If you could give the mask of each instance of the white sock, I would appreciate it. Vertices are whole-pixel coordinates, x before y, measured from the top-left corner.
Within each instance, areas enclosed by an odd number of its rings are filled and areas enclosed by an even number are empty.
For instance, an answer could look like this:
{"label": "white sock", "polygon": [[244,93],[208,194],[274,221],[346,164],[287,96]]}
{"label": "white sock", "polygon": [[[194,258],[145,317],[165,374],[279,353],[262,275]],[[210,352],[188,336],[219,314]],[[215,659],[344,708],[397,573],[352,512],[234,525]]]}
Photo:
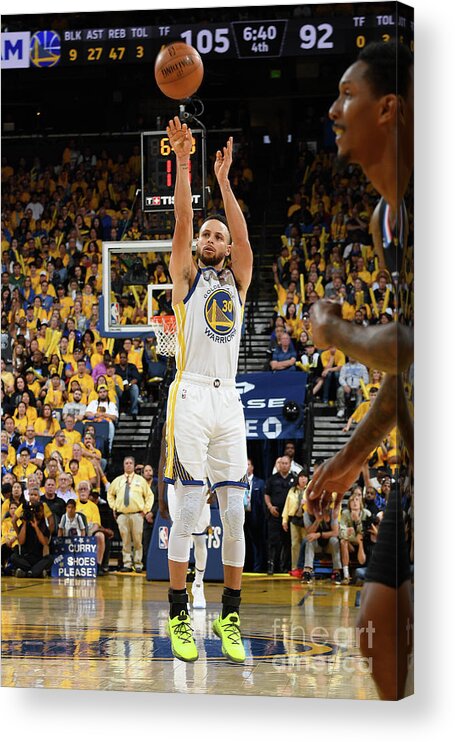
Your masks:
{"label": "white sock", "polygon": [[349,578],[349,567],[347,566],[343,566],[343,577],[348,578]]}
{"label": "white sock", "polygon": [[199,587],[202,587],[203,583],[204,573],[205,575],[205,569],[203,570],[198,570],[196,567],[195,573],[194,584]]}

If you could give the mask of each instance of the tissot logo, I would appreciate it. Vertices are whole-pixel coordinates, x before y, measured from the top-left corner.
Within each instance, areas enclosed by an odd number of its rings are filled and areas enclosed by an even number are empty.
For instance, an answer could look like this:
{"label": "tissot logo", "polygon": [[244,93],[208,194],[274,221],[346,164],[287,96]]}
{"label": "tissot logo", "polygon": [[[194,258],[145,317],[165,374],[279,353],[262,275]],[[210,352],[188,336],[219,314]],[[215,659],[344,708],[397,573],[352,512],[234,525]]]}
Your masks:
{"label": "tissot logo", "polygon": [[[153,196],[146,196],[145,200],[146,206],[157,206],[161,205],[168,206],[173,206],[174,202],[174,196],[155,195]],[[196,194],[192,196],[192,201],[195,205],[199,204],[201,198],[201,194]]]}

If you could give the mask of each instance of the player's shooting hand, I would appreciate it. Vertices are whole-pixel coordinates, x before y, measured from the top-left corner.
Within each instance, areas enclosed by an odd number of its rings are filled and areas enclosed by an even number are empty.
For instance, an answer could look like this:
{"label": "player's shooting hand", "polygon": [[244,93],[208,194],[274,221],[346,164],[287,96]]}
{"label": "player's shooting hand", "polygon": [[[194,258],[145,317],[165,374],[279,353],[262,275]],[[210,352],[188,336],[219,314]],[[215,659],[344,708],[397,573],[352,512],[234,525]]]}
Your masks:
{"label": "player's shooting hand", "polygon": [[310,318],[311,322],[313,339],[317,348],[324,348],[333,344],[331,331],[334,323],[341,319],[341,306],[339,302],[335,301],[321,299],[312,305],[310,312]]}
{"label": "player's shooting hand", "polygon": [[311,514],[320,514],[324,508],[325,503],[331,502],[333,492],[337,493],[334,507],[338,506],[342,499],[344,494],[357,479],[361,471],[362,463],[357,461],[345,453],[346,445],[344,448],[318,468],[307,487],[306,494],[307,508]]}
{"label": "player's shooting hand", "polygon": [[222,152],[219,149],[216,153],[216,156],[214,168],[216,177],[218,181],[228,178],[228,174],[232,163],[233,141],[232,135],[228,140],[227,143]]}
{"label": "player's shooting hand", "polygon": [[190,155],[193,143],[191,130],[188,127],[186,123],[181,123],[179,118],[175,115],[174,119],[171,119],[166,129],[171,146],[177,158],[187,159]]}

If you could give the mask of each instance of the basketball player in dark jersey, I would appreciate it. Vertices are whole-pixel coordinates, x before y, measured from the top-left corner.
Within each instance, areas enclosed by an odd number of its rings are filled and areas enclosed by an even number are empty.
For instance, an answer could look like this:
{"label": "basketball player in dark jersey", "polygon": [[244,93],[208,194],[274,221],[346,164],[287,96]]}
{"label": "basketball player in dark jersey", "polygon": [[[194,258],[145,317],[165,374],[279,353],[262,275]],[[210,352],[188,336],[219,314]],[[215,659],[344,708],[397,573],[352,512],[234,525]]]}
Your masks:
{"label": "basketball player in dark jersey", "polygon": [[[371,228],[380,266],[388,269],[398,291],[401,285],[408,227],[403,202],[413,169],[413,59],[404,46],[379,42],[368,45],[342,77],[339,86],[339,96],[330,109],[340,160],[358,163],[381,197],[372,219]],[[322,299],[312,307],[313,336],[318,347],[335,345],[365,364],[387,372],[373,409],[359,424],[350,440],[335,456],[320,467],[307,488],[307,501],[310,509],[321,510],[326,492],[339,492],[338,500],[359,475],[362,465],[372,449],[380,443],[397,421],[411,460],[413,456],[413,426],[405,394],[402,375],[407,372],[413,358],[413,330],[402,323],[361,327],[342,320],[340,305]],[[405,545],[399,492],[397,486],[389,499],[363,590],[359,620],[361,651],[372,661],[372,673],[381,698],[390,700],[402,697],[405,692],[408,656],[410,652],[413,610],[409,566]]]}

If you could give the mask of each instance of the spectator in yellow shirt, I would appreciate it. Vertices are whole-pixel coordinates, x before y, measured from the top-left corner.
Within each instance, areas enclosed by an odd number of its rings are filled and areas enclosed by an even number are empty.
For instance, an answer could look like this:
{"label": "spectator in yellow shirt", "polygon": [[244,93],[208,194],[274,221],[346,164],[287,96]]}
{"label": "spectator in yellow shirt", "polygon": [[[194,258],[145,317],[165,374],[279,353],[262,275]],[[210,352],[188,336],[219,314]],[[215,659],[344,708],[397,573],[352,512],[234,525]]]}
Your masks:
{"label": "spectator in yellow shirt", "polygon": [[[94,350],[91,354],[90,358],[90,362],[92,367],[92,372],[98,364],[103,363],[104,359],[104,344],[101,339],[96,341]],[[87,330],[86,335],[88,331]]]}
{"label": "spectator in yellow shirt", "polygon": [[50,405],[46,403],[44,403],[39,416],[36,421],[35,426],[35,433],[38,435],[47,436],[53,438],[56,432],[60,429],[60,425],[57,419],[53,417],[52,409]]}
{"label": "spectator in yellow shirt", "polygon": [[87,430],[86,431],[83,439],[83,443],[80,444],[82,449],[83,455],[93,466],[95,470],[97,478],[96,487],[99,491],[101,482],[107,487],[109,483],[103,469],[103,463],[106,467],[106,460],[102,458],[102,454],[100,450],[96,448],[95,444],[96,442],[96,436]]}
{"label": "spectator in yellow shirt", "polygon": [[383,376],[384,376],[383,372],[377,369],[370,369],[370,382],[365,386],[364,393],[366,393],[366,397],[368,400],[370,392],[373,387],[379,389],[383,380]]}
{"label": "spectator in yellow shirt", "polygon": [[60,429],[56,433],[52,442],[47,445],[45,449],[45,458],[49,459],[54,451],[56,451],[61,455],[64,469],[65,467],[65,470],[71,458],[73,458],[73,450],[72,445],[66,438],[64,430]]}
{"label": "spectator in yellow shirt", "polygon": [[4,460],[2,459],[2,464],[7,468],[5,469],[11,470],[16,464],[16,450],[14,446],[10,445],[8,439],[8,435],[6,431],[2,429],[1,434],[1,440],[2,452],[6,452],[6,459]]}
{"label": "spectator in yellow shirt", "polygon": [[[73,460],[78,461],[77,481],[81,481],[81,478],[88,480],[93,487],[96,483],[97,479],[95,470],[92,463],[83,455],[83,450],[81,444],[73,444]],[[73,476],[76,483],[76,478],[69,465],[68,465]],[[71,459],[69,463],[71,463]]]}
{"label": "spectator in yellow shirt", "polygon": [[377,396],[378,388],[371,386],[369,393],[369,399],[363,402],[355,409],[353,414],[349,418],[345,426],[343,427],[342,432],[348,432],[350,429],[353,423],[360,423],[361,421],[369,411],[371,406],[374,402]]}
{"label": "spectator in yellow shirt", "polygon": [[35,465],[30,463],[30,452],[25,447],[18,456],[18,462],[14,468],[13,467],[12,473],[16,476],[17,480],[23,483],[27,482],[27,477],[31,474],[37,471],[38,467]]}
{"label": "spectator in yellow shirt", "polygon": [[63,408],[64,402],[64,397],[65,389],[64,384],[60,376],[57,372],[51,373],[50,382],[50,386],[47,392],[44,402],[50,405],[53,411]]}
{"label": "spectator in yellow shirt", "polygon": [[4,357],[1,360],[1,379],[4,384],[6,394],[11,394],[14,390],[14,376],[11,372],[7,371],[6,363]]}
{"label": "spectator in yellow shirt", "polygon": [[[1,529],[1,557],[2,575],[5,568],[6,568],[12,553],[18,545],[17,535],[13,523],[13,517],[18,507],[17,503],[13,502],[9,505],[8,512],[8,517],[6,517],[2,520]],[[21,524],[19,521],[17,524],[19,528]]]}
{"label": "spectator in yellow shirt", "polygon": [[64,427],[63,429],[65,436],[66,441],[72,446],[76,443],[80,443],[82,437],[80,432],[75,429],[75,417],[72,413],[68,413],[64,419]]}
{"label": "spectator in yellow shirt", "polygon": [[303,321],[297,317],[297,305],[293,303],[288,304],[286,311],[285,320],[286,329],[293,339],[296,340],[298,339],[303,329]]}
{"label": "spectator in yellow shirt", "polygon": [[14,504],[16,508],[18,507],[26,501],[23,491],[22,483],[15,481],[11,486],[11,490],[10,494],[6,498],[6,486],[5,489],[5,495],[6,499],[2,502],[1,511],[1,518],[2,520],[8,516],[8,511],[11,515],[11,506]]}
{"label": "spectator in yellow shirt", "polygon": [[25,403],[21,401],[17,406],[16,410],[13,415],[14,422],[16,431],[22,436],[24,436],[29,420],[27,416],[27,409]]}
{"label": "spectator in yellow shirt", "polygon": [[93,292],[92,284],[88,283],[84,286],[82,298],[82,311],[86,318],[90,319],[93,310],[93,306],[99,302],[98,298]]}
{"label": "spectator in yellow shirt", "polygon": [[85,360],[81,359],[77,361],[77,373],[71,377],[70,384],[74,381],[78,382],[82,390],[85,399],[88,399],[89,395],[94,389],[94,382],[86,366]]}
{"label": "spectator in yellow shirt", "polygon": [[27,384],[27,387],[33,394],[36,400],[39,398],[41,390],[41,385],[36,376],[33,367],[28,367],[25,372],[25,376]]}
{"label": "spectator in yellow shirt", "polygon": [[316,395],[322,387],[323,391],[323,401],[326,405],[329,401],[334,402],[337,393],[339,376],[341,368],[346,363],[345,354],[334,346],[332,346],[321,353],[320,358],[322,364],[323,370],[313,389],[313,395]]}
{"label": "spectator in yellow shirt", "polygon": [[80,512],[85,515],[88,525],[88,535],[96,537],[97,547],[97,556],[98,576],[102,576],[103,572],[101,567],[105,549],[105,533],[101,523],[101,519],[98,506],[89,499],[91,488],[90,482],[86,480],[80,480],[76,486],[77,495],[76,512]]}
{"label": "spectator in yellow shirt", "polygon": [[[36,407],[36,402],[33,394],[30,390],[26,390],[22,393],[21,402],[25,403],[26,411],[26,415],[29,423],[34,424],[36,420],[38,415]],[[31,402],[33,398],[33,403]]]}
{"label": "spectator in yellow shirt", "polygon": [[357,274],[360,279],[369,286],[371,285],[372,279],[371,273],[365,268],[365,262],[363,257],[358,256],[356,264]]}

